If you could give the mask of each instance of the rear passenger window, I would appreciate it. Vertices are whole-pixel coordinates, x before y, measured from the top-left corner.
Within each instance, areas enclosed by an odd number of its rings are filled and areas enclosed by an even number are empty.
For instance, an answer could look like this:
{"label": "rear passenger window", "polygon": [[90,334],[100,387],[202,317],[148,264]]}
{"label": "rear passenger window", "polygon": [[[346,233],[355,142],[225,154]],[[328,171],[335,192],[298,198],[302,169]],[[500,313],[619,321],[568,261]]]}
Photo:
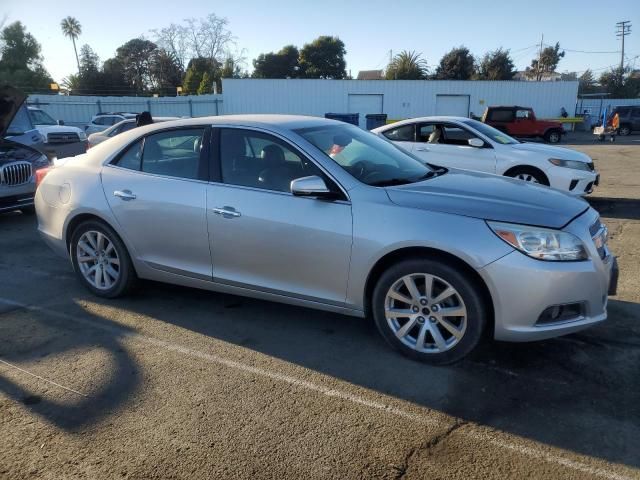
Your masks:
{"label": "rear passenger window", "polygon": [[138,141],[127,149],[123,155],[117,160],[116,165],[123,168],[134,170],[140,170],[141,163],[142,149],[142,141]]}
{"label": "rear passenger window", "polygon": [[382,134],[390,140],[395,141],[403,141],[414,142],[414,131],[415,127],[412,123],[411,125],[406,125],[386,131]]}
{"label": "rear passenger window", "polygon": [[151,135],[145,138],[142,160],[142,171],[154,174],[189,179],[198,179],[200,170],[200,153],[204,132],[203,128],[184,129],[167,131]]}

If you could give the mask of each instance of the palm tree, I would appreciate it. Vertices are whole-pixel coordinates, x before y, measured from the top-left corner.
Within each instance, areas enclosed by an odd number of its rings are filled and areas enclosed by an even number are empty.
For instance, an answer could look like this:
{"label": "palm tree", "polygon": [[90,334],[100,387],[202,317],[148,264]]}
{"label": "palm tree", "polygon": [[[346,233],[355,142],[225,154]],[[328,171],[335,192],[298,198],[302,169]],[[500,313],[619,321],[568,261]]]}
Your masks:
{"label": "palm tree", "polygon": [[410,80],[425,79],[428,72],[428,66],[426,60],[422,58],[420,53],[406,51],[402,51],[393,58],[387,67],[386,74],[387,79]]}
{"label": "palm tree", "polygon": [[78,55],[75,41],[79,36],[82,32],[82,27],[78,20],[74,17],[68,16],[61,21],[61,28],[64,35],[72,39],[75,54],[78,68],[78,72],[80,72],[80,67]]}

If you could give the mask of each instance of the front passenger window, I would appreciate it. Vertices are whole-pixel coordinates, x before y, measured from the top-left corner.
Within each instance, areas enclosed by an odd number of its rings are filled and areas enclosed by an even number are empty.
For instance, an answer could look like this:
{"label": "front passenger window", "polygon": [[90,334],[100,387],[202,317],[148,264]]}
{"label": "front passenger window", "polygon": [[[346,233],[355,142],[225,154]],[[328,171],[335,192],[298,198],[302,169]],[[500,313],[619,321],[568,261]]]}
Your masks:
{"label": "front passenger window", "polygon": [[302,177],[315,175],[325,177],[319,168],[309,160],[303,157],[287,144],[273,136],[254,131],[238,129],[222,129],[220,136],[220,152],[222,180],[226,184],[243,186],[283,192],[290,192],[290,185],[292,180]]}

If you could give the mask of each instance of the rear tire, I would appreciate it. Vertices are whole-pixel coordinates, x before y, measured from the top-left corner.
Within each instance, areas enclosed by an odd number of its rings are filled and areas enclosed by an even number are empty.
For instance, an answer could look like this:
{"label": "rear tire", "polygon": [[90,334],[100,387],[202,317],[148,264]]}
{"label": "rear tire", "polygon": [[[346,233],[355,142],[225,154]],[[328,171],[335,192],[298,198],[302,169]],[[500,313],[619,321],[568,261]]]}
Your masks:
{"label": "rear tire", "polygon": [[532,167],[519,167],[505,173],[505,177],[506,176],[519,179],[526,182],[539,184],[549,186],[549,182],[545,174],[539,170]]}
{"label": "rear tire", "polygon": [[382,274],[374,289],[371,306],[376,325],[381,335],[391,346],[412,359],[435,365],[451,364],[467,356],[481,341],[487,322],[487,310],[479,288],[459,269],[442,261],[423,259],[408,259],[395,264]]}
{"label": "rear tire", "polygon": [[555,144],[560,142],[561,141],[562,133],[557,130],[550,130],[544,134],[544,140],[549,143]]}
{"label": "rear tire", "polygon": [[103,222],[96,220],[90,220],[80,224],[73,232],[70,244],[70,255],[74,270],[81,283],[95,295],[105,298],[114,298],[125,295],[132,290],[135,285],[137,278],[133,265],[125,245],[115,231]]}

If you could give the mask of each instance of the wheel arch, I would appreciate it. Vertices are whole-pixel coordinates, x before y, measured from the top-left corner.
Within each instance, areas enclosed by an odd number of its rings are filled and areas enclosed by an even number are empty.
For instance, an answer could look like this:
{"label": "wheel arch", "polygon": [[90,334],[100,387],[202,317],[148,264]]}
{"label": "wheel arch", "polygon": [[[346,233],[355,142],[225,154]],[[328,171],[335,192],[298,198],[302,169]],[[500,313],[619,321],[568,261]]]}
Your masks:
{"label": "wheel arch", "polygon": [[493,337],[495,316],[494,311],[494,303],[489,288],[479,273],[470,265],[462,259],[448,252],[436,248],[416,246],[418,247],[404,247],[389,252],[379,259],[377,261],[369,272],[365,285],[363,302],[366,317],[370,316],[371,312],[371,302],[375,285],[382,274],[391,266],[405,260],[415,258],[425,258],[442,261],[452,264],[469,276],[473,282],[479,289],[487,307],[489,314],[487,325],[486,334]]}
{"label": "wheel arch", "polygon": [[534,171],[540,174],[545,181],[545,185],[549,186],[550,184],[549,178],[543,170],[535,166],[531,165],[518,165],[511,167],[505,171],[502,175],[509,177],[513,177],[516,172],[521,171],[527,171],[525,170]]}
{"label": "wheel arch", "polygon": [[70,251],[71,238],[75,229],[83,222],[92,220],[96,220],[105,224],[115,232],[127,247],[127,249],[131,249],[127,242],[120,233],[114,224],[103,216],[98,214],[95,212],[80,212],[69,219],[64,229],[64,234],[63,232],[67,252]]}

